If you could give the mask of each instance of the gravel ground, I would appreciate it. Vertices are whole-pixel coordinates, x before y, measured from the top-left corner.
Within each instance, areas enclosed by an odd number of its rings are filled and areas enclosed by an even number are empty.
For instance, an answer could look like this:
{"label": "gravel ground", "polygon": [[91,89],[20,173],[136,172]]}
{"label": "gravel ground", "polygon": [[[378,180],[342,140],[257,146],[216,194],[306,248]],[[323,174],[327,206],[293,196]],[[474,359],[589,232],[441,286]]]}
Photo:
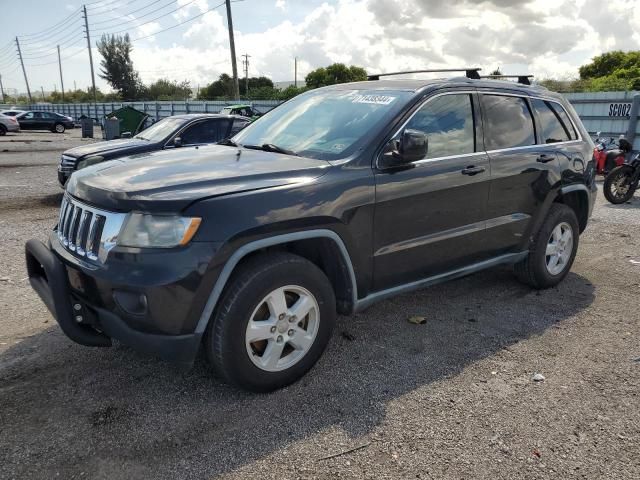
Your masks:
{"label": "gravel ground", "polygon": [[[317,366],[301,382],[273,394],[257,395],[238,391],[212,378],[202,358],[189,373],[120,345],[110,349],[90,349],[68,341],[24,279],[23,242],[32,237],[44,239],[54,223],[60,198],[54,170],[61,151],[80,139],[41,134],[50,151],[33,152],[0,139],[0,160],[0,467],[0,478],[195,479],[214,478],[468,478],[515,479],[577,478],[640,479],[640,343],[638,339],[640,278],[640,237],[640,197],[621,207],[605,204],[600,196],[570,276],[557,288],[537,293],[517,283],[507,268],[499,268],[384,302],[353,318],[340,318],[329,348]],[[406,322],[414,314],[428,318],[423,326]],[[546,378],[541,383],[531,380],[537,372]]]}

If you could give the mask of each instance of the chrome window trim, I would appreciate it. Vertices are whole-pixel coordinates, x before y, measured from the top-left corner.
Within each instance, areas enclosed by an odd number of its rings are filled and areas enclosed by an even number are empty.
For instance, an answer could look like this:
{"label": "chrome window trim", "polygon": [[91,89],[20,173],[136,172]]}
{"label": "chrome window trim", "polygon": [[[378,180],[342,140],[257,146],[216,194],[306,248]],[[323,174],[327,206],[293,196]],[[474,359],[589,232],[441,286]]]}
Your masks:
{"label": "chrome window trim", "polygon": [[[411,163],[415,165],[456,158],[470,157],[480,155],[486,155],[508,151],[516,151],[531,148],[538,148],[542,146],[548,147],[550,146],[563,145],[582,142],[583,138],[580,131],[577,127],[573,118],[559,100],[554,98],[541,95],[531,95],[523,93],[506,92],[491,90],[474,90],[454,90],[438,93],[423,100],[416,109],[410,116],[394,133],[390,139],[395,139],[417,113],[426,103],[435,98],[446,95],[465,94],[471,95],[475,93],[482,94],[508,96],[519,97],[525,99],[537,99],[552,102],[560,106],[567,115],[578,137],[577,139],[562,142],[548,143],[538,143],[530,145],[490,150],[482,150],[471,153],[421,159]],[[376,159],[376,163],[375,167],[379,169],[380,153]]]}

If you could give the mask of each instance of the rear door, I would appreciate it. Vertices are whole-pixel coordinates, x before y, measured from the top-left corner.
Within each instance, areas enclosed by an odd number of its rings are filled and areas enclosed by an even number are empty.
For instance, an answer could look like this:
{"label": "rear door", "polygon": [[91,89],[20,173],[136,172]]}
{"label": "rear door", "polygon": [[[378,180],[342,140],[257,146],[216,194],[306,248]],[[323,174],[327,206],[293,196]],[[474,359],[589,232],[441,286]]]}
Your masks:
{"label": "rear door", "polygon": [[487,213],[487,229],[489,245],[493,255],[517,251],[525,244],[529,226],[546,198],[553,185],[557,182],[558,162],[555,150],[552,146],[541,143],[530,99],[523,95],[495,92],[480,92],[480,98],[483,120],[484,144],[490,159],[492,176],[490,186]]}
{"label": "rear door", "polygon": [[376,201],[374,223],[374,290],[381,290],[427,277],[473,263],[484,257],[485,247],[485,221],[490,175],[488,158],[481,145],[480,124],[476,94],[472,91],[452,91],[434,95],[426,100],[393,138],[399,137],[404,128],[426,132],[429,144],[427,156],[403,170],[376,170]]}

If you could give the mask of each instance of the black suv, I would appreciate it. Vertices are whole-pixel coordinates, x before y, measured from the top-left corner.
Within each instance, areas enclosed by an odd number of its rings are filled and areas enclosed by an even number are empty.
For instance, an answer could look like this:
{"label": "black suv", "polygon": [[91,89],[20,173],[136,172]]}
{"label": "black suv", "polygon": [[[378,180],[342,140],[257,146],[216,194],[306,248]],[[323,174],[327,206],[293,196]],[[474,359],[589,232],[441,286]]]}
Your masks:
{"label": "black suv", "polygon": [[517,278],[538,289],[557,285],[570,270],[582,231],[586,228],[595,198],[593,144],[573,109],[564,98],[543,88],[507,82],[460,77],[441,80],[380,80],[330,86],[301,94],[264,115],[225,144],[152,153],[133,162],[106,162],[75,173],[68,182],[57,224],[46,245],[33,239],[26,243],[26,259],[31,284],[71,339],[86,346],[111,346],[111,339],[189,366],[201,345],[216,372],[227,380],[250,390],[267,391],[289,384],[304,375],[318,360],[329,340],[337,313],[348,314],[363,310],[379,300],[502,264],[513,264]]}
{"label": "black suv", "polygon": [[204,114],[187,114],[168,117],[161,120],[142,131],[133,138],[119,139],[94,143],[69,149],[62,154],[58,169],[58,180],[62,187],[74,171],[105,161],[132,155],[185,146],[193,146],[214,143],[234,135],[251,122],[251,119],[236,115]]}

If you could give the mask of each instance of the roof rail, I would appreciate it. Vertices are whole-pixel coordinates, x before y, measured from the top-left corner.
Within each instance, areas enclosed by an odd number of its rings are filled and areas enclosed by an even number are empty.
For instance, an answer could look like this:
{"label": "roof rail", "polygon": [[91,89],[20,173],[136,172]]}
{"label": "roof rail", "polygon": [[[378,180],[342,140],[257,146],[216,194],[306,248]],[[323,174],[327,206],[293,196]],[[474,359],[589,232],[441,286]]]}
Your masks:
{"label": "roof rail", "polygon": [[433,69],[419,70],[405,71],[385,73],[369,75],[367,77],[368,80],[379,80],[383,76],[392,76],[404,74],[424,73],[445,72],[465,72],[466,77],[472,79],[479,79],[481,78],[478,72],[482,69],[480,68],[474,67],[472,68],[448,69]]}
{"label": "roof rail", "polygon": [[488,75],[480,77],[483,78],[491,78],[495,79],[510,78],[517,78],[517,83],[527,85],[531,85],[531,83],[530,79],[534,77],[534,75]]}

